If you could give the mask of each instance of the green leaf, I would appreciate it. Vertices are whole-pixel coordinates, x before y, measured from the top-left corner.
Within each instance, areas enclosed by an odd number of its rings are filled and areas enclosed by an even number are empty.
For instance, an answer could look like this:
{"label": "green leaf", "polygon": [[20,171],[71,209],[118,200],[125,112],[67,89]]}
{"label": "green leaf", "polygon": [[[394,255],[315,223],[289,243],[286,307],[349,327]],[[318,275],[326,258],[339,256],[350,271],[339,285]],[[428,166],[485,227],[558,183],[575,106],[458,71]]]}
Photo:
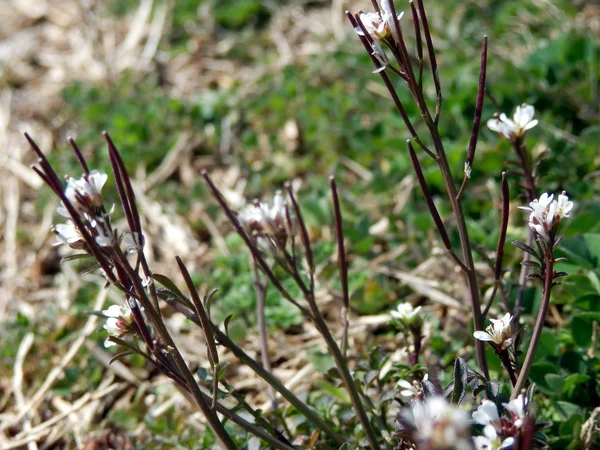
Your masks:
{"label": "green leaf", "polygon": [[542,258],[538,254],[536,250],[524,243],[517,240],[511,242],[512,245],[517,247],[523,251],[535,257],[536,259],[541,260]]}
{"label": "green leaf", "polygon": [[574,389],[583,384],[589,381],[592,378],[588,375],[580,374],[573,374],[564,379],[564,382],[562,388],[562,392],[567,395],[571,395],[573,393]]}
{"label": "green leaf", "polygon": [[556,410],[563,420],[566,420],[574,415],[581,415],[582,411],[581,407],[575,404],[569,402],[563,401],[553,401],[552,403]]}
{"label": "green leaf", "polygon": [[344,389],[339,388],[328,382],[324,380],[317,380],[314,384],[332,395],[337,398],[341,401],[346,404],[350,404],[350,398],[346,393]]}
{"label": "green leaf", "polygon": [[321,373],[327,373],[331,369],[336,367],[332,356],[328,353],[324,353],[316,349],[311,349],[307,351],[307,358],[312,365]]}
{"label": "green leaf", "polygon": [[461,358],[456,358],[455,362],[454,371],[454,387],[451,400],[452,403],[457,405],[461,403],[466,393],[467,382],[469,367],[465,360]]}
{"label": "green leaf", "polygon": [[167,277],[161,274],[153,273],[152,278],[173,293],[177,297],[182,300],[184,300],[187,304],[189,301],[187,298],[171,280]]}
{"label": "green leaf", "polygon": [[543,327],[538,345],[535,356],[538,361],[548,356],[554,356],[557,352],[557,343],[556,338],[552,330]]}
{"label": "green leaf", "polygon": [[585,311],[600,311],[600,294],[586,294],[579,297],[573,302],[573,306],[581,309]]}
{"label": "green leaf", "polygon": [[597,322],[600,327],[600,312],[586,312],[573,316],[571,323],[571,329],[573,338],[576,344],[583,348],[587,348],[590,346],[591,342],[593,327],[593,322]]}
{"label": "green leaf", "polygon": [[565,381],[563,376],[553,373],[549,373],[545,375],[545,380],[547,384],[550,388],[556,392],[560,392],[563,388]]}

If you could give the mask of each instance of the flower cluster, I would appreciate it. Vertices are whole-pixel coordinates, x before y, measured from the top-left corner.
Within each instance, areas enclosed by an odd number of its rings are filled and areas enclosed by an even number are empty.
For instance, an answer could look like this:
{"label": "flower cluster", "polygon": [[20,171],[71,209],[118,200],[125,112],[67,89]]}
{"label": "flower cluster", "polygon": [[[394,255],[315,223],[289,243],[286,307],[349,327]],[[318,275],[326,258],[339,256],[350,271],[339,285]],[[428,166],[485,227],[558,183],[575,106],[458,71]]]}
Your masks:
{"label": "flower cluster", "polygon": [[[110,246],[114,242],[112,229],[110,223],[110,214],[105,211],[101,194],[101,190],[108,178],[107,174],[93,170],[79,179],[69,177],[64,193],[66,199],[80,216],[98,245],[102,247]],[[57,213],[68,220],[63,224],[57,224],[54,228],[58,244],[65,244],[75,249],[84,249],[85,245],[81,231],[77,227],[66,206],[62,203],[57,209]]]}
{"label": "flower cluster", "polygon": [[502,405],[507,414],[500,416],[496,404],[490,400],[485,400],[472,415],[474,422],[484,426],[483,431],[483,435],[474,438],[475,446],[477,450],[493,450],[510,448],[514,443],[517,435],[523,424],[526,414],[527,398],[520,394],[516,399]]}
{"label": "flower cluster", "polygon": [[257,203],[248,206],[241,211],[238,216],[242,225],[249,235],[255,238],[258,246],[269,254],[275,256],[279,250],[284,250],[289,237],[295,236],[297,232],[297,221],[292,217],[281,192],[277,192],[274,197],[271,208],[267,203]]}
{"label": "flower cluster", "polygon": [[526,131],[534,127],[538,124],[538,120],[534,120],[533,118],[535,111],[533,105],[523,104],[517,107],[512,120],[510,119],[502,112],[499,116],[488,120],[487,125],[489,129],[499,134],[510,141],[523,137]]}
{"label": "flower cluster", "polygon": [[487,327],[486,331],[475,331],[474,336],[477,340],[488,342],[499,350],[505,350],[511,346],[513,342],[511,335],[512,332],[510,322],[512,321],[512,317],[508,312],[500,319],[489,319],[493,323]]}
{"label": "flower cluster", "polygon": [[561,220],[568,217],[574,205],[572,201],[570,201],[564,191],[554,201],[554,194],[550,195],[546,193],[542,194],[540,198],[529,203],[529,206],[519,207],[519,208],[530,212],[528,220],[528,226],[535,235],[536,239],[549,243],[554,241],[556,231]]}

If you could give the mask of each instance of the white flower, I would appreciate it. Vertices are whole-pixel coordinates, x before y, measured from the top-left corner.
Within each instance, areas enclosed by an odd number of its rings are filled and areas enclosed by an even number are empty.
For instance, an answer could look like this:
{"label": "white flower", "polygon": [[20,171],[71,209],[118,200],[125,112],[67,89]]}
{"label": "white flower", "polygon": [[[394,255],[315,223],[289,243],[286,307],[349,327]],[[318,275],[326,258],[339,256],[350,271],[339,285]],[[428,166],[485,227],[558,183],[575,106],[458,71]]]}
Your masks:
{"label": "white flower", "polygon": [[494,430],[494,436],[496,437],[491,438],[486,435],[473,438],[476,450],[498,450],[505,449],[511,447],[514,443],[514,438],[510,437],[504,440],[498,446],[498,440],[497,436]]}
{"label": "white flower", "polygon": [[574,205],[572,201],[569,201],[568,196],[567,197],[564,192],[558,196],[556,213],[562,218],[567,218]]}
{"label": "white flower", "polygon": [[398,305],[396,311],[392,310],[390,313],[393,317],[408,325],[412,323],[416,320],[420,318],[419,314],[422,308],[421,307],[413,308],[412,304],[406,302]]}
{"label": "white flower", "polygon": [[493,402],[488,400],[484,400],[482,404],[478,408],[472,415],[474,421],[479,424],[486,426],[490,424],[495,424],[500,422],[500,420],[496,406]]}
{"label": "white flower", "polygon": [[246,230],[251,233],[256,231],[259,235],[263,233],[272,236],[283,234],[287,236],[295,235],[297,230],[296,220],[288,216],[288,211],[282,194],[279,190],[275,195],[273,201],[273,206],[271,207],[266,203],[260,203],[256,205],[250,205],[243,209],[239,214],[240,221]]}
{"label": "white flower", "polygon": [[500,116],[488,120],[487,125],[489,129],[498,133],[509,140],[523,136],[526,131],[534,127],[538,124],[538,120],[533,120],[533,118],[535,111],[533,106],[525,104],[517,107],[512,120],[507,117],[503,112]]}
{"label": "white flower", "polygon": [[[376,41],[385,38],[389,35],[390,31],[394,29],[393,18],[389,10],[389,6],[383,1],[383,14],[378,12],[360,13],[360,20],[364,26],[368,34]],[[360,27],[356,27],[355,31],[359,36],[364,36],[364,33]],[[403,16],[404,12],[397,15],[398,22]],[[393,35],[397,39],[396,34],[394,31]]]}
{"label": "white flower", "polygon": [[522,393],[518,397],[512,400],[507,403],[502,404],[505,409],[510,413],[513,423],[515,427],[520,428],[524,419],[526,414],[527,399]]}
{"label": "white flower", "polygon": [[568,217],[574,205],[572,201],[570,201],[564,191],[558,196],[558,200],[554,200],[554,194],[543,193],[540,198],[530,202],[528,206],[519,207],[519,208],[530,212],[528,220],[528,226],[537,237],[547,242],[550,240],[551,233],[562,219]]}
{"label": "white flower", "polygon": [[415,385],[405,380],[399,380],[396,385],[396,388],[400,389],[399,395],[406,399],[410,399],[418,394],[419,390]]}
{"label": "white flower", "polygon": [[492,325],[488,326],[485,331],[474,331],[474,337],[479,340],[491,342],[501,347],[503,351],[512,345],[512,339],[510,336],[511,329],[510,328],[510,324],[512,317],[508,312],[500,319],[490,319]]}
{"label": "white flower", "polygon": [[[122,306],[116,305],[112,305],[106,310],[102,311],[103,315],[107,318],[106,323],[103,328],[108,331],[109,336],[115,336],[119,337],[126,333],[129,325],[133,324],[133,316],[131,310],[127,304]],[[107,339],[104,344],[106,348],[116,345],[115,343]]]}
{"label": "white flower", "polygon": [[404,412],[402,416],[418,430],[415,436],[419,444],[423,444],[426,448],[463,450],[472,449],[472,446],[469,432],[470,422],[466,412],[460,408],[450,404],[442,396],[433,396],[425,399],[423,403],[417,401],[412,408],[412,412]]}
{"label": "white flower", "polygon": [[[83,212],[87,210],[91,207],[98,207],[102,206],[101,190],[108,178],[107,174],[95,170],[91,170],[88,175],[78,179],[71,177],[68,178],[67,186],[64,192],[65,196],[78,212]],[[58,213],[65,217],[71,217],[63,204],[58,209]]]}
{"label": "white flower", "polygon": [[65,224],[59,224],[55,225],[54,230],[56,234],[57,241],[57,245],[62,244],[66,244],[74,248],[83,248],[83,238],[81,234],[75,224],[71,220],[67,220]]}
{"label": "white flower", "polygon": [[504,440],[499,445],[498,440],[498,433],[502,431],[502,424],[497,409],[496,404],[489,400],[485,400],[472,415],[473,420],[476,424],[484,425],[483,431],[484,435],[473,439],[477,449],[493,449],[491,450],[507,448],[514,443],[514,438],[510,437]]}

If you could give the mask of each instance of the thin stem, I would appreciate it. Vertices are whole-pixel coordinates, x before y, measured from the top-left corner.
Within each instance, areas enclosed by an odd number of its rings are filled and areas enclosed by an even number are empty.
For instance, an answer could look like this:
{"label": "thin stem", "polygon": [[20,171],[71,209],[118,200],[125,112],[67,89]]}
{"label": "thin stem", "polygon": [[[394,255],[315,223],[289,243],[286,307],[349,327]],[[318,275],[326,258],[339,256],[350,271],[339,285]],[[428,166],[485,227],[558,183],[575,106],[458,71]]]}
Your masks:
{"label": "thin stem", "polygon": [[[267,285],[267,281],[261,281],[260,276],[256,262],[252,260],[255,290],[257,295],[257,325],[259,333],[259,338],[261,350],[261,361],[264,368],[267,372],[272,372],[271,362],[269,357],[268,342],[265,319],[265,302]],[[273,386],[269,385],[268,388],[268,394],[271,401],[272,410],[277,410],[277,400]]]}
{"label": "thin stem", "polygon": [[512,386],[515,386],[517,379],[513,366],[511,362],[510,357],[508,350],[501,350],[496,352],[503,366],[507,371],[509,375],[511,382]]}
{"label": "thin stem", "polygon": [[[408,130],[412,137],[426,153],[434,159],[437,159],[436,155],[426,147],[419,137],[406,112],[390,79],[386,72],[383,70],[378,72],[387,88],[397,109],[401,116]],[[378,69],[382,66],[372,54],[373,51],[369,39],[365,36],[369,36],[367,31],[358,14],[354,17],[350,12],[346,11],[346,15],[354,28],[360,27],[364,35],[359,37],[365,49],[372,59]]]}
{"label": "thin stem", "polygon": [[309,291],[306,287],[298,272],[296,267],[292,267],[290,272],[304,296],[309,306],[312,319],[317,329],[323,337],[329,350],[333,357],[343,382],[350,396],[354,408],[357,414],[364,431],[371,446],[375,450],[379,448],[377,437],[375,432],[364,407],[354,380],[349,369],[345,358],[335,340],[320,311],[316,302],[313,287]]}
{"label": "thin stem", "polygon": [[[228,419],[235,423],[248,432],[256,436],[270,444],[271,448],[275,448],[281,450],[296,450],[296,449],[268,433],[258,426],[249,422],[223,405],[216,403],[216,410]],[[205,402],[210,401],[207,395],[201,392]]]}
{"label": "thin stem", "polygon": [[285,186],[286,190],[291,201],[300,230],[300,236],[305,252],[305,256],[309,271],[311,290],[314,290],[314,278],[315,270],[313,254],[311,244],[308,233],[307,227],[298,203],[295,197],[291,184],[288,182]]}
{"label": "thin stem", "polygon": [[125,256],[116,245],[114,250],[123,263],[123,267],[127,272],[135,290],[140,298],[145,311],[167,348],[168,354],[173,357],[174,362],[185,382],[187,388],[191,393],[221,445],[227,449],[237,449],[236,445],[225,429],[218,417],[204,397],[189,368],[185,362],[163,321],[159,311],[155,310],[152,304],[146,296],[138,275],[128,263]]}
{"label": "thin stem", "polygon": [[543,328],[550,302],[551,292],[553,286],[554,264],[554,258],[552,252],[552,243],[549,243],[545,251],[544,287],[543,295],[539,311],[538,312],[533,332],[527,352],[516,383],[512,390],[511,399],[516,398],[524,388],[527,380]]}
{"label": "thin stem", "polygon": [[293,299],[287,291],[281,284],[267,264],[257,247],[248,236],[220,192],[216,187],[210,178],[207,172],[203,170],[202,175],[206,182],[213,196],[217,201],[229,220],[243,240],[261,269],[267,276],[269,280],[277,289],[285,299],[294,305],[307,317],[311,318],[311,313]]}
{"label": "thin stem", "polygon": [[442,94],[435,52],[429,27],[427,18],[422,0],[417,0],[417,3],[420,17],[427,46],[430,62],[436,93],[437,100],[436,105],[436,110],[434,122],[437,126],[441,112],[442,100]]}
{"label": "thin stem", "polygon": [[346,357],[348,341],[348,331],[349,323],[348,319],[349,309],[348,269],[345,253],[342,217],[338,195],[334,176],[330,176],[330,187],[332,195],[336,233],[336,237],[338,253],[338,269],[342,290],[343,310],[342,308],[343,331],[341,345],[342,354]]}
{"label": "thin stem", "polygon": [[190,293],[193,305],[201,323],[201,327],[204,333],[212,366],[214,366],[219,363],[219,356],[213,337],[207,312],[197,292],[187,268],[179,256],[176,256],[175,258],[188,290]]}
{"label": "thin stem", "polygon": [[[474,323],[474,327],[476,331],[483,330],[483,322],[480,296],[476,274],[468,232],[461,201],[458,197],[452,177],[452,173],[447,158],[437,127],[428,115],[423,114],[424,119],[431,133],[438,156],[438,165],[442,173],[453,212],[456,221],[463,254],[463,262],[467,270],[463,270],[465,274],[469,291],[469,295]],[[489,375],[485,352],[484,342],[475,339],[476,352],[479,366],[485,377],[489,379]]]}
{"label": "thin stem", "polygon": [[429,191],[428,186],[423,174],[419,160],[410,141],[406,140],[412,164],[422,192],[435,225],[438,230],[443,243],[450,255],[461,268],[465,271],[468,269],[455,253],[442,220],[438,212],[432,197]]}
{"label": "thin stem", "polygon": [[345,443],[345,439],[339,434],[313,410],[290,391],[271,373],[267,371],[251,357],[238,346],[223,332],[215,325],[211,324],[214,333],[218,341],[232,352],[238,360],[249,367],[260,377],[264,380],[278,392],[293,406],[311,422],[325,433],[340,446]]}
{"label": "thin stem", "polygon": [[86,176],[89,175],[90,172],[84,157],[83,156],[80,150],[76,144],[73,138],[69,137],[68,136],[68,141],[71,146],[72,147],[77,158]]}
{"label": "thin stem", "polygon": [[509,190],[506,172],[502,172],[502,201],[501,218],[500,231],[496,251],[494,271],[495,279],[494,289],[490,298],[489,302],[486,306],[482,315],[484,321],[493,302],[496,292],[501,284],[504,250],[507,232],[509,217],[510,200],[509,195]]}
{"label": "thin stem", "polygon": [[474,158],[478,139],[484,99],[485,93],[486,74],[487,64],[487,36],[483,36],[483,40],[480,67],[478,89],[476,100],[475,111],[472,126],[472,130],[465,165],[465,174],[462,185],[457,195],[460,197],[466,188],[467,181],[470,177],[470,173]]}

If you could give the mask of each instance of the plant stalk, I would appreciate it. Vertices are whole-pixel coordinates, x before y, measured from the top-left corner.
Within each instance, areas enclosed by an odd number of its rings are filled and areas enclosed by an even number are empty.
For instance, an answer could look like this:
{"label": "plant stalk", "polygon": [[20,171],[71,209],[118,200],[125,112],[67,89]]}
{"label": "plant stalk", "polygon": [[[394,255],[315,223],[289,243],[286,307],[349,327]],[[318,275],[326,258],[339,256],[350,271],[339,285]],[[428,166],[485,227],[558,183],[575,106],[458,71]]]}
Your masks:
{"label": "plant stalk", "polygon": [[541,335],[549,306],[553,284],[554,266],[554,258],[552,252],[553,247],[550,242],[545,251],[544,287],[544,290],[541,305],[536,320],[533,333],[527,353],[511,395],[511,399],[515,399],[520,393],[524,389]]}

